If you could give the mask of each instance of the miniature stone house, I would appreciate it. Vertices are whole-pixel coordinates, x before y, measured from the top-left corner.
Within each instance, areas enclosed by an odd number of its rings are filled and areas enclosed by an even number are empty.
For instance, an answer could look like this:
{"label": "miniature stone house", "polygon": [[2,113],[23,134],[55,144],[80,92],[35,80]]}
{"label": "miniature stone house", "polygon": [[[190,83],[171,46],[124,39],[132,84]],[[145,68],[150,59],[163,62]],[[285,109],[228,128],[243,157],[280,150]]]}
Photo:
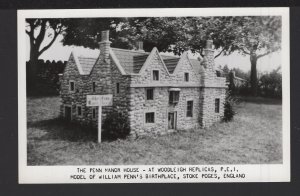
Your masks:
{"label": "miniature stone house", "polygon": [[96,95],[113,94],[113,106],[109,107],[103,107],[103,120],[106,115],[113,107],[124,114],[128,119],[131,131],[131,135],[162,134],[176,130],[181,130],[194,129],[206,127],[221,119],[224,113],[224,106],[226,87],[225,78],[217,76],[214,69],[214,51],[212,48],[212,41],[208,39],[206,49],[204,49],[205,55],[202,61],[189,58],[187,52],[183,53],[180,57],[161,55],[157,48],[153,48],[151,52],[145,52],[142,48],[142,43],[138,44],[138,50],[127,50],[110,47],[109,34],[108,30],[101,33],[100,52],[98,58],[93,58],[77,55],[72,52],[65,68],[64,72],[60,75],[61,91],[61,115],[67,119],[85,124],[91,123],[97,126],[97,108],[89,107],[86,106],[86,96],[94,94]]}

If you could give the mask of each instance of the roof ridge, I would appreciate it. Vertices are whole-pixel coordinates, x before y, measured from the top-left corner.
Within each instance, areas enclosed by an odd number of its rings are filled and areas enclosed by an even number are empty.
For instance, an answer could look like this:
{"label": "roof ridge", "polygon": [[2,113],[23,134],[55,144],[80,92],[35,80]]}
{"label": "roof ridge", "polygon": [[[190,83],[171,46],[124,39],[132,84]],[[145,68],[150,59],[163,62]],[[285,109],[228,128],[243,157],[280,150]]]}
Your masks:
{"label": "roof ridge", "polygon": [[111,47],[111,49],[115,50],[119,50],[124,51],[137,53],[146,54],[151,54],[149,52],[145,52],[141,51],[133,50],[126,49],[116,48]]}

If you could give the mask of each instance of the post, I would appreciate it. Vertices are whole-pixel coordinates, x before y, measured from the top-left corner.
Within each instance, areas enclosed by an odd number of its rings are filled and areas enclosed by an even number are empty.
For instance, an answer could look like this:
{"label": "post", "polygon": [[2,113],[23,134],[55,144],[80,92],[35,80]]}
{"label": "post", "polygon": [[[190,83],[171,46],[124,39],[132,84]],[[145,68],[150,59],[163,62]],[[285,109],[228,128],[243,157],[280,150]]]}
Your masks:
{"label": "post", "polygon": [[102,120],[101,122],[102,118],[102,107],[101,103],[98,107],[98,143],[101,143],[101,138],[102,134],[101,132],[102,124]]}

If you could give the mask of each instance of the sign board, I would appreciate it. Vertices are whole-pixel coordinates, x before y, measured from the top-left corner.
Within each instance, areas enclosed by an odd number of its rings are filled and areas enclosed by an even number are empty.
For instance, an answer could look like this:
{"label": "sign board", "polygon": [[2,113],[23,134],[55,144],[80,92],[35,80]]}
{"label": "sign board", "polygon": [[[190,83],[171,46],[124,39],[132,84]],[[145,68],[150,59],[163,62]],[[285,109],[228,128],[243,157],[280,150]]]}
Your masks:
{"label": "sign board", "polygon": [[102,129],[101,131],[102,119],[102,106],[112,106],[112,94],[108,94],[104,95],[87,95],[87,106],[94,106],[98,107],[98,143],[101,143],[101,135]]}
{"label": "sign board", "polygon": [[107,94],[105,95],[87,95],[87,106],[112,106],[112,94]]}

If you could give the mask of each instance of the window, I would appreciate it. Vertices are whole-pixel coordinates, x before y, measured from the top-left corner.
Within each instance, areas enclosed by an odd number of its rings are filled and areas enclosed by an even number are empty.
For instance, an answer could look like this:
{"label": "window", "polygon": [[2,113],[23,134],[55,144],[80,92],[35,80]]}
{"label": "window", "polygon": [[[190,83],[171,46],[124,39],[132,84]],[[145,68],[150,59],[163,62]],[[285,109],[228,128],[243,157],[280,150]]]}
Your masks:
{"label": "window", "polygon": [[81,106],[77,106],[77,114],[78,116],[82,116],[82,107]]}
{"label": "window", "polygon": [[93,108],[92,113],[92,118],[95,119],[96,117],[96,108]]}
{"label": "window", "polygon": [[193,115],[193,101],[187,101],[187,115],[186,113],[187,117],[192,117]]}
{"label": "window", "polygon": [[75,90],[75,82],[74,81],[70,81],[69,84],[69,90],[70,92],[74,92]]}
{"label": "window", "polygon": [[220,99],[218,98],[216,99],[215,100],[215,113],[219,113],[220,103]]}
{"label": "window", "polygon": [[147,123],[154,123],[154,114],[155,116],[154,112],[148,112],[150,113],[146,113],[145,116],[146,120],[144,121]]}
{"label": "window", "polygon": [[150,88],[146,89],[146,99],[149,100],[153,100],[154,98],[154,89],[153,88]]}
{"label": "window", "polygon": [[92,82],[92,92],[95,92],[96,90],[96,82]]}
{"label": "window", "polygon": [[116,93],[119,94],[120,92],[120,84],[118,83],[116,83]]}
{"label": "window", "polygon": [[181,91],[170,91],[169,94],[169,103],[178,103],[179,99],[179,92]]}
{"label": "window", "polygon": [[153,70],[153,79],[154,81],[158,81],[159,79],[159,70]]}
{"label": "window", "polygon": [[184,81],[187,82],[189,81],[189,73],[184,73]]}

